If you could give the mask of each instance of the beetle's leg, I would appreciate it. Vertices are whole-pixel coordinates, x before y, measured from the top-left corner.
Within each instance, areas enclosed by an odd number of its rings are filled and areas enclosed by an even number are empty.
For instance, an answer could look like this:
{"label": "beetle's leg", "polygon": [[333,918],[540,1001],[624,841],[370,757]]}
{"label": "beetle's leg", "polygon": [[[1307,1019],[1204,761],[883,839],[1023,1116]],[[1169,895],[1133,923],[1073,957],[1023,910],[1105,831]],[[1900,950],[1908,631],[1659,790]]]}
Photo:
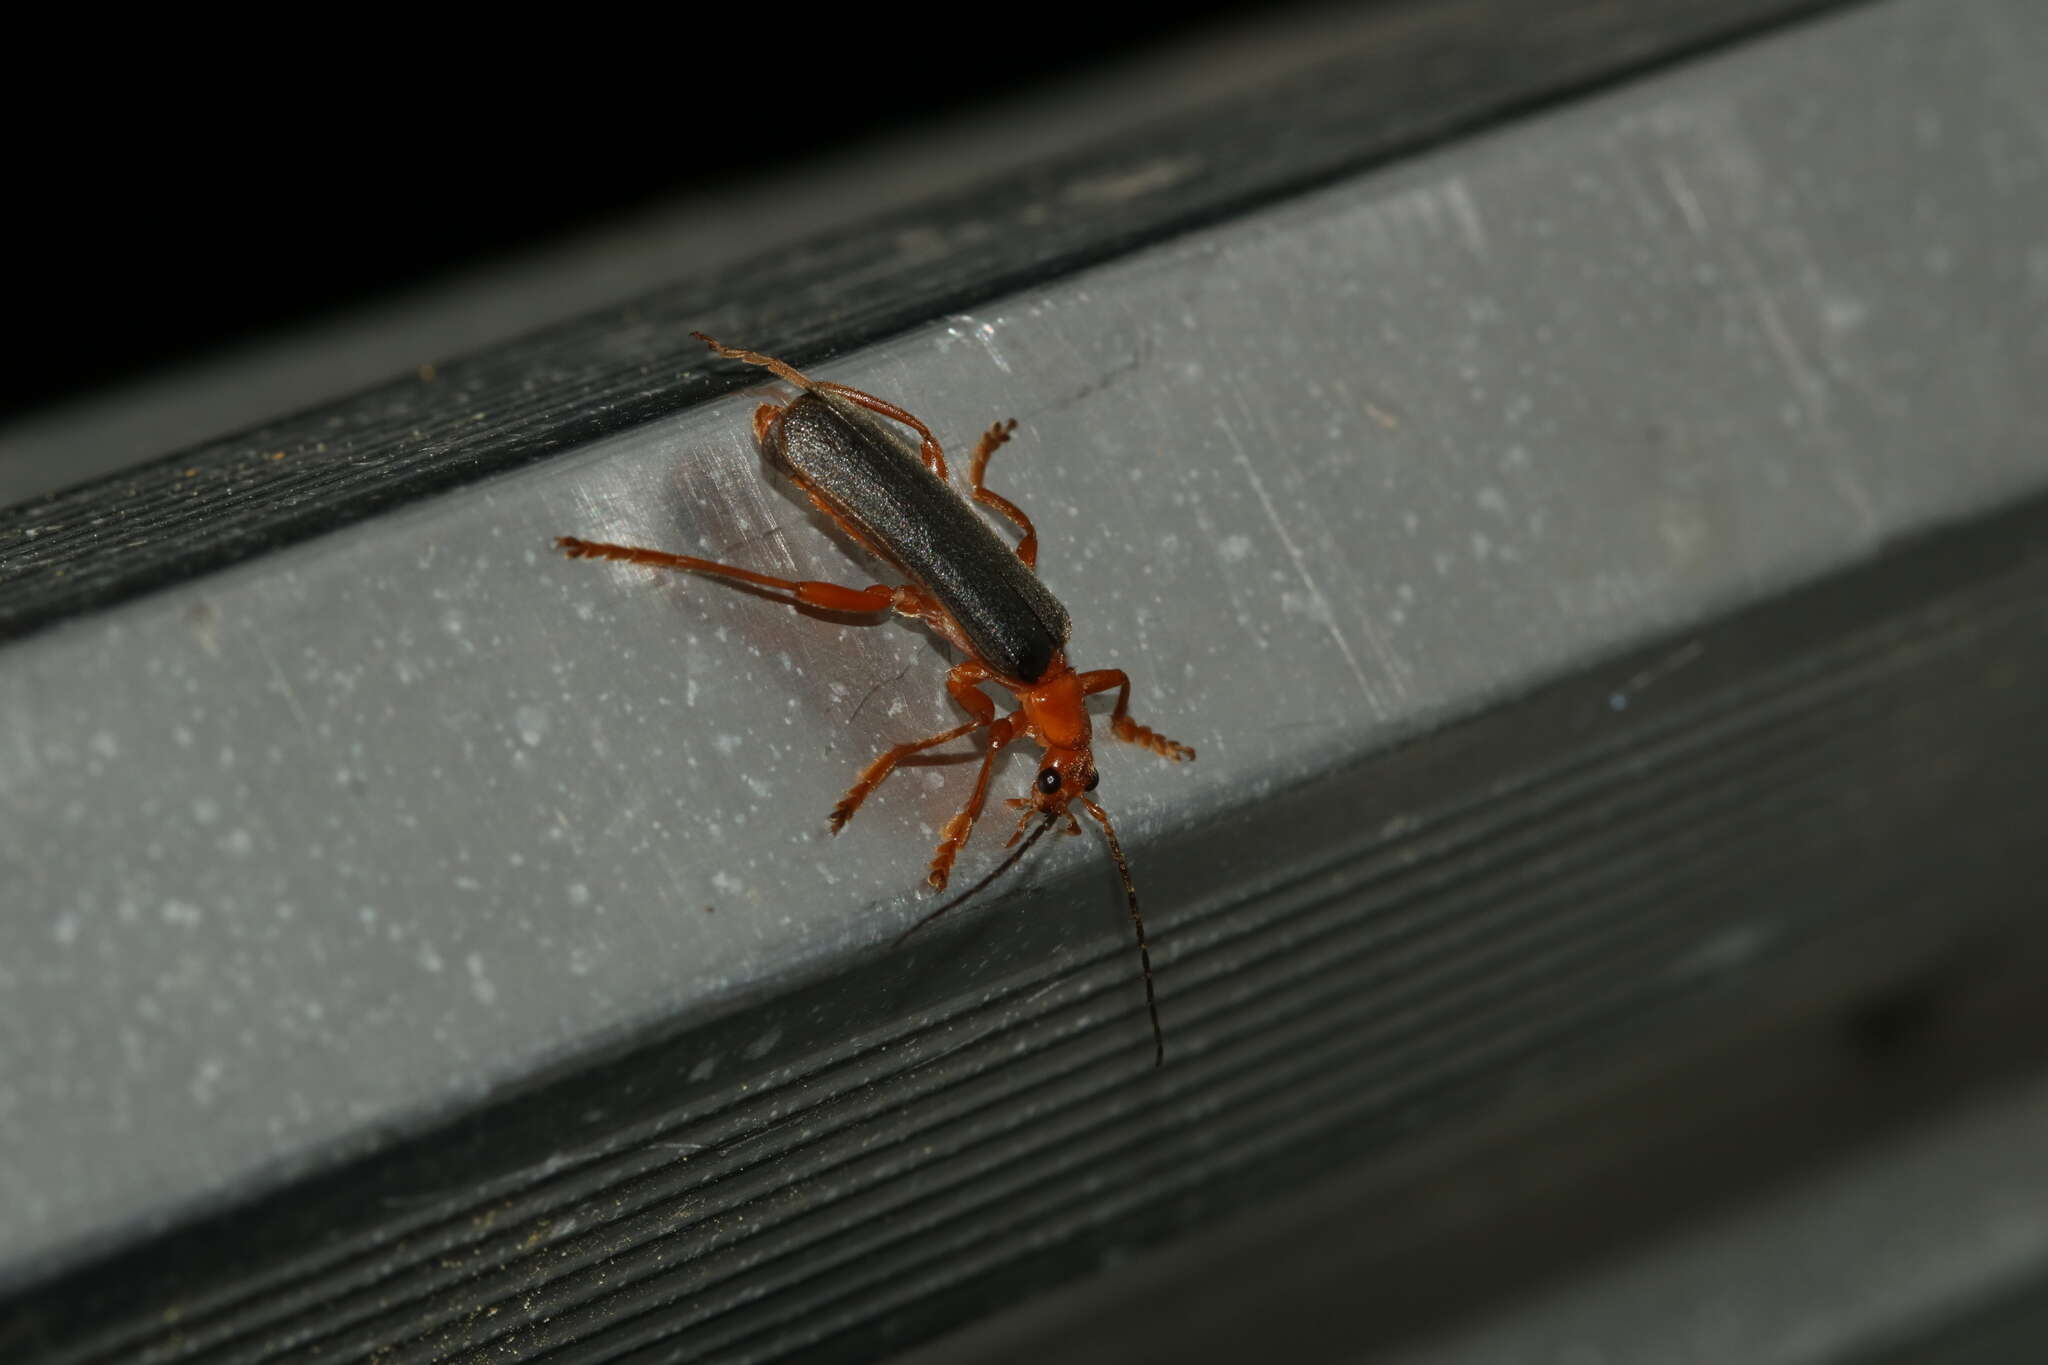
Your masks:
{"label": "beetle's leg", "polygon": [[[941,447],[932,433],[920,420],[896,405],[852,387],[834,382],[812,380],[785,362],[761,353],[727,346],[700,332],[691,332],[692,336],[704,342],[720,356],[765,368],[785,380],[808,390],[833,393],[890,419],[911,427],[921,437],[921,458],[940,479],[945,480],[948,475]],[[757,409],[756,420],[757,437],[763,432],[764,425]]]}
{"label": "beetle's leg", "polygon": [[988,463],[995,450],[1008,441],[1017,424],[1013,418],[993,424],[982,436],[971,457],[970,482],[972,495],[977,501],[994,508],[1012,522],[1023,533],[1015,551],[1026,566],[1035,569],[1037,554],[1037,536],[1031,519],[1010,500],[986,488],[984,480]]}
{"label": "beetle's leg", "polygon": [[[704,342],[720,356],[765,368],[785,380],[808,390],[832,393],[916,430],[921,439],[921,458],[941,480],[948,477],[942,450],[935,437],[924,423],[900,407],[860,390],[834,382],[812,380],[785,362],[761,353],[727,346],[700,332],[691,332],[692,336]],[[757,410],[756,433],[758,438],[766,427]]]}
{"label": "beetle's leg", "polygon": [[924,739],[892,746],[871,763],[830,814],[829,821],[831,832],[837,835],[865,799],[889,774],[902,759],[984,728],[985,722],[975,719]]}
{"label": "beetle's leg", "polygon": [[1128,713],[1130,682],[1123,670],[1107,669],[1090,671],[1079,676],[1083,696],[1092,695],[1114,688],[1121,689],[1111,719],[1112,734],[1118,739],[1144,747],[1160,756],[1179,761],[1192,759],[1196,756],[1193,748],[1171,740],[1133,720]]}
{"label": "beetle's leg", "polygon": [[934,890],[944,890],[956,855],[967,841],[985,802],[993,766],[1002,749],[1014,740],[1020,731],[1016,718],[1012,715],[990,725],[985,742],[985,753],[974,790],[967,804],[947,822],[929,868],[927,879]]}
{"label": "beetle's leg", "polygon": [[905,757],[989,726],[995,722],[995,703],[978,689],[977,684],[990,676],[985,666],[970,660],[955,667],[948,675],[946,688],[973,718],[969,722],[923,740],[896,745],[883,753],[867,767],[830,814],[830,825],[833,833],[837,833],[872,792]]}
{"label": "beetle's leg", "polygon": [[849,613],[880,613],[896,607],[899,589],[879,584],[862,589],[818,581],[784,579],[713,561],[650,549],[584,540],[574,537],[557,537],[556,545],[571,558],[597,558],[710,575],[791,595],[791,604]]}

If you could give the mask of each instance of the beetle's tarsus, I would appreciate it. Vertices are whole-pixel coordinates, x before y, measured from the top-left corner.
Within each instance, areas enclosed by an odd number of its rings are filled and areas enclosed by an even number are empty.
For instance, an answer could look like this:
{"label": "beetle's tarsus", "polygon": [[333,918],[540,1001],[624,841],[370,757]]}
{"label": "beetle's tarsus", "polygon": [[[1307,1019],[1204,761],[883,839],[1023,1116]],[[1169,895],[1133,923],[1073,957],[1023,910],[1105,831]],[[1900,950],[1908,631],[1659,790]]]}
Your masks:
{"label": "beetle's tarsus", "polygon": [[1151,729],[1132,720],[1127,715],[1114,718],[1112,728],[1115,738],[1137,745],[1172,761],[1188,761],[1196,758],[1196,751],[1191,747],[1172,740]]}

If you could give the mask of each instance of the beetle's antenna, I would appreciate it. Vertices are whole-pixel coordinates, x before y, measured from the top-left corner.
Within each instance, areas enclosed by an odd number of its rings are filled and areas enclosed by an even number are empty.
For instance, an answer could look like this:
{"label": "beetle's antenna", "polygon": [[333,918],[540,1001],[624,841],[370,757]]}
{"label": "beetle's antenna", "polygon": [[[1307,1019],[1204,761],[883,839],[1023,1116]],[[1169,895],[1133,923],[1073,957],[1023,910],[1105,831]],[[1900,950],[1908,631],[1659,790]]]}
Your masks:
{"label": "beetle's antenna", "polygon": [[903,932],[892,946],[899,946],[913,934],[931,923],[947,912],[974,897],[997,879],[1027,853],[1032,846],[1053,824],[1057,816],[1057,812],[1047,812],[1047,818],[992,871],[970,888],[926,915]]}
{"label": "beetle's antenna", "polygon": [[1083,795],[1081,800],[1090,815],[1099,822],[1104,830],[1107,843],[1120,874],[1136,936],[1148,1009],[1155,1038],[1155,1067],[1163,1066],[1164,1052],[1163,1032],[1157,1007],[1148,945],[1137,895],[1120,842],[1106,813],[1093,799]]}
{"label": "beetle's antenna", "polygon": [[779,377],[806,390],[813,388],[812,381],[787,363],[760,353],[728,346],[701,332],[692,331],[689,335],[703,342],[716,353],[724,357],[768,369]]}

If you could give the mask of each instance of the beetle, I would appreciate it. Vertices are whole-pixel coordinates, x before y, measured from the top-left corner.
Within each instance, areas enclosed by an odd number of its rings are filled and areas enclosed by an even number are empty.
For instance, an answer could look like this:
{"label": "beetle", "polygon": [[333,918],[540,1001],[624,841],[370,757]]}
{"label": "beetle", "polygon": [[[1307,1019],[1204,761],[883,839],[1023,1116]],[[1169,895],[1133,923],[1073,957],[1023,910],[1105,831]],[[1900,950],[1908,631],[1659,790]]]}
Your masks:
{"label": "beetle", "polygon": [[[909,583],[860,587],[777,577],[702,558],[565,536],[555,542],[569,557],[603,559],[700,574],[787,596],[789,606],[860,615],[900,614],[926,624],[966,656],[950,670],[944,686],[970,719],[924,739],[893,745],[869,764],[828,817],[835,835],[904,758],[976,734],[983,756],[972,795],[944,827],[925,877],[933,890],[942,890],[984,807],[995,760],[1014,741],[1028,737],[1045,751],[1029,795],[1006,803],[1023,812],[1009,842],[1014,851],[980,883],[918,921],[913,931],[971,897],[1008,868],[1063,816],[1070,834],[1081,829],[1070,807],[1077,802],[1099,824],[1123,885],[1138,944],[1158,1066],[1165,1056],[1145,931],[1129,867],[1108,814],[1092,795],[1098,784],[1087,698],[1116,689],[1110,734],[1173,761],[1192,760],[1195,751],[1135,721],[1129,713],[1131,682],[1121,669],[1076,671],[1066,657],[1071,617],[1037,577],[1038,537],[1031,520],[1015,503],[985,486],[988,461],[1015,431],[1015,420],[994,423],[981,437],[968,462],[972,501],[1004,517],[1020,534],[1014,548],[952,487],[943,450],[925,423],[893,403],[842,384],[813,380],[782,360],[691,333],[721,356],[763,368],[801,391],[791,402],[761,404],[752,416],[755,439],[765,457],[855,544],[907,575]],[[1007,690],[1017,706],[1001,716],[985,685]]]}

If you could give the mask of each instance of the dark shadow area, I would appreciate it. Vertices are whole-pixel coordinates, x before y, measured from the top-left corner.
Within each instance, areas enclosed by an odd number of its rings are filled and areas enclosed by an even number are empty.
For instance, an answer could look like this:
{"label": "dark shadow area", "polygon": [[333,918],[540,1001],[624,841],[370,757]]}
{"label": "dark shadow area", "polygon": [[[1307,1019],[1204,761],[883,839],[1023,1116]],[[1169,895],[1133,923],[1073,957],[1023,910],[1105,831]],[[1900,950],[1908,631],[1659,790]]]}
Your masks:
{"label": "dark shadow area", "polygon": [[615,27],[558,34],[354,33],[264,49],[264,34],[123,61],[72,93],[92,117],[40,119],[14,143],[9,197],[36,210],[9,214],[14,259],[32,265],[9,292],[9,364],[0,371],[0,421],[201,353],[239,344],[647,209],[834,154],[878,136],[941,125],[970,108],[1129,61],[1247,11],[1246,5],[1210,2],[1146,11],[1056,6],[1003,26],[994,42],[955,20],[846,10],[830,18],[720,5],[695,6],[641,34]]}

